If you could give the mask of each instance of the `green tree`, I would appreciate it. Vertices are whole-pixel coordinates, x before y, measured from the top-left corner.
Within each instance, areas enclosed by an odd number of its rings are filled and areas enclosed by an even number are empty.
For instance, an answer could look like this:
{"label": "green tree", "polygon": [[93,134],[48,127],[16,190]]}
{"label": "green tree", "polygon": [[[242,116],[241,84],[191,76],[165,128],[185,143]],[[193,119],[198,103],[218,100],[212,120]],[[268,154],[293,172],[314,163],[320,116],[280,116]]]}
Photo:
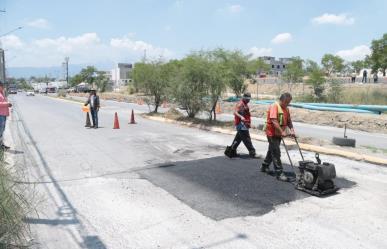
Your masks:
{"label": "green tree", "polygon": [[73,86],[74,86],[80,83],[85,82],[94,86],[94,81],[97,79],[98,75],[98,71],[96,67],[92,66],[87,66],[87,67],[82,69],[79,73],[70,78],[70,85]]}
{"label": "green tree", "polygon": [[325,54],[322,58],[321,63],[326,73],[330,76],[334,73],[338,73],[342,71],[344,68],[344,60],[340,57],[335,55],[329,54]]}
{"label": "green tree", "polygon": [[317,62],[316,62],[312,60],[306,60],[305,63],[305,73],[308,74],[314,71],[319,69],[320,68]]}
{"label": "green tree", "polygon": [[100,92],[104,92],[106,91],[110,81],[108,77],[106,76],[105,72],[101,71],[99,71],[98,70],[97,75],[94,80],[95,83],[97,87]]}
{"label": "green tree", "polygon": [[356,60],[358,61],[354,61],[350,63],[350,64],[353,69],[357,74],[360,73],[361,70],[366,67],[366,64],[364,60]]}
{"label": "green tree", "polygon": [[145,94],[152,97],[152,103],[154,106],[154,112],[156,113],[163,100],[167,98],[168,89],[173,79],[175,72],[175,65],[173,62],[169,63],[164,63],[160,61],[151,61],[153,62],[145,63],[147,62],[136,63],[132,72],[132,76],[134,83],[136,87],[143,90]]}
{"label": "green tree", "polygon": [[287,81],[288,85],[289,91],[291,91],[291,86],[293,83],[302,82],[302,79],[304,75],[303,62],[303,60],[299,57],[294,57],[290,60],[292,61],[287,65],[286,70],[283,75],[284,79]]}
{"label": "green tree", "polygon": [[371,55],[366,59],[370,62],[371,66],[373,72],[376,72],[380,70],[383,74],[383,76],[386,76],[387,62],[387,33],[385,33],[381,39],[373,40],[371,46]]}
{"label": "green tree", "polygon": [[216,54],[218,50],[213,50],[215,51],[210,51],[202,52],[207,59],[207,62],[209,74],[208,86],[207,87],[210,101],[208,110],[209,114],[209,120],[216,119],[216,107],[221,96],[226,89],[227,71],[227,66]]}
{"label": "green tree", "polygon": [[70,86],[74,87],[75,86],[82,82],[83,82],[83,77],[79,74],[77,74],[72,77],[70,77],[69,82],[70,82]]}
{"label": "green tree", "polygon": [[201,53],[192,53],[180,61],[180,66],[173,87],[173,95],[175,99],[186,111],[189,117],[193,118],[199,112],[205,108],[205,102],[204,100],[207,95],[209,83],[211,79],[211,75],[210,70],[208,59]]}
{"label": "green tree", "polygon": [[320,100],[323,98],[324,86],[326,79],[325,81],[324,72],[318,67],[310,71],[308,80],[306,81],[307,83],[308,84],[312,86],[314,93],[318,100]]}
{"label": "green tree", "polygon": [[342,95],[343,88],[341,83],[336,79],[330,79],[329,84],[330,88],[329,90],[328,97],[327,95],[329,101],[333,103],[340,103],[340,102]]}
{"label": "green tree", "polygon": [[253,68],[249,64],[250,55],[244,55],[240,50],[229,51],[222,49],[218,49],[213,52],[220,62],[224,64],[226,72],[226,83],[239,98],[246,89],[245,80],[250,78],[255,72]]}
{"label": "green tree", "polygon": [[261,75],[259,74],[264,73],[268,74],[270,70],[270,65],[264,62],[262,59],[258,58],[259,59],[254,59],[249,61],[248,66],[248,72],[252,73],[256,75]]}

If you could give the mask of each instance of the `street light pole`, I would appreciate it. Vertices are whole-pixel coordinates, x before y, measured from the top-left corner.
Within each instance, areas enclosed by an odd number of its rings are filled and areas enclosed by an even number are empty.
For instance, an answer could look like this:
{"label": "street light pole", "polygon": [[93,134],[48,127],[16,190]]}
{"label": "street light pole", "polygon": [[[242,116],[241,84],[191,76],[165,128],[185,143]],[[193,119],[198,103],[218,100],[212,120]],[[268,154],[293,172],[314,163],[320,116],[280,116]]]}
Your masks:
{"label": "street light pole", "polygon": [[19,26],[21,27],[18,27],[12,30],[0,35],[0,37],[6,36],[7,35],[15,31],[22,29],[24,27]]}

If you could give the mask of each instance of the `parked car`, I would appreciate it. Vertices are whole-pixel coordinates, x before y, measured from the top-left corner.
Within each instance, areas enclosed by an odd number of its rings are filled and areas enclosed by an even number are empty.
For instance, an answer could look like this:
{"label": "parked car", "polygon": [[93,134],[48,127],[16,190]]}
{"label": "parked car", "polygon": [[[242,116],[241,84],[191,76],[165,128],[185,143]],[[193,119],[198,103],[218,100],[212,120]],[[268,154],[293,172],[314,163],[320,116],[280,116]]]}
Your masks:
{"label": "parked car", "polygon": [[35,96],[35,95],[34,91],[27,91],[26,94],[26,96]]}
{"label": "parked car", "polygon": [[8,93],[11,94],[17,94],[17,89],[15,88],[9,88]]}

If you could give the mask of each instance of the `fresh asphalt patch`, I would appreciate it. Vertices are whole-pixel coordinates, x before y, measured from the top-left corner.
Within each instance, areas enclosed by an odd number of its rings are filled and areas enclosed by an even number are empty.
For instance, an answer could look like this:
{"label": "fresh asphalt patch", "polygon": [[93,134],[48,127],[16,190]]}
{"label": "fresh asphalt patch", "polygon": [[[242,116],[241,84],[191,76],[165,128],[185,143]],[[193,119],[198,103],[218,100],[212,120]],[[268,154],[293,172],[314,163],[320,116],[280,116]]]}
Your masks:
{"label": "fresh asphalt patch", "polygon": [[[309,194],[296,190],[291,182],[283,182],[278,180],[272,175],[260,172],[259,169],[262,159],[248,159],[244,157],[240,158],[229,159],[223,156],[189,161],[174,162],[141,171],[140,174],[146,179],[165,190],[192,208],[198,211],[204,215],[215,220],[220,220],[228,218],[248,216],[259,216],[267,213],[273,210],[275,206],[305,198],[310,197]],[[347,188],[353,186],[353,182],[341,178],[334,181],[342,188]],[[290,165],[284,165],[284,170],[289,177],[294,179],[295,175]]]}

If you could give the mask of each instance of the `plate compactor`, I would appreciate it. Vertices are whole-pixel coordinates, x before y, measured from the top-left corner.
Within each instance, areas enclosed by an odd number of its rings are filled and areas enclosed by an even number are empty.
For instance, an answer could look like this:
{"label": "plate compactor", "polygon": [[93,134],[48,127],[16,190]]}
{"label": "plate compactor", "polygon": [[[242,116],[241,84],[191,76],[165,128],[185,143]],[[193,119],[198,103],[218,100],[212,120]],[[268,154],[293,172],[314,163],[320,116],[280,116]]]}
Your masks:
{"label": "plate compactor", "polygon": [[[315,156],[317,163],[310,160],[304,160],[304,158],[296,137],[294,137],[297,146],[303,161],[299,161],[298,172],[295,172],[296,174],[295,188],[315,196],[322,196],[332,194],[336,192],[339,188],[334,184],[333,180],[336,176],[336,172],[334,164],[325,162],[321,163],[318,152]],[[285,148],[290,163],[293,169],[295,168],[290,157],[287,146],[286,145],[284,139],[282,139],[283,144]]]}

